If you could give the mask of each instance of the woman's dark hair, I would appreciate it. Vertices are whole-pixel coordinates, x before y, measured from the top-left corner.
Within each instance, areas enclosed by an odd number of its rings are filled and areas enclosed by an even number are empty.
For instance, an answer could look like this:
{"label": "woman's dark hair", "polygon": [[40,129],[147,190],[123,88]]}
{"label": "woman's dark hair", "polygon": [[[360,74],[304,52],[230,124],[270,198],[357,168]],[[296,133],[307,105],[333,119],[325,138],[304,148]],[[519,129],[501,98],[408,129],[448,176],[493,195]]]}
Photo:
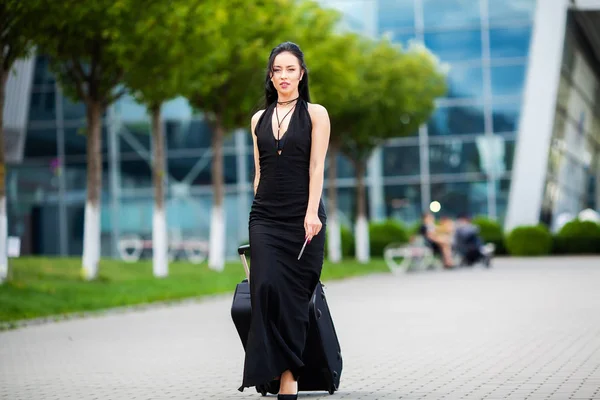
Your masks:
{"label": "woman's dark hair", "polygon": [[271,51],[269,58],[265,83],[265,108],[267,108],[278,99],[277,92],[271,80],[271,74],[273,70],[273,66],[276,56],[283,52],[289,52],[295,56],[298,60],[301,68],[304,72],[302,79],[300,80],[298,89],[300,98],[310,103],[308,72],[304,59],[304,55],[300,48],[297,44],[288,41],[280,44]]}

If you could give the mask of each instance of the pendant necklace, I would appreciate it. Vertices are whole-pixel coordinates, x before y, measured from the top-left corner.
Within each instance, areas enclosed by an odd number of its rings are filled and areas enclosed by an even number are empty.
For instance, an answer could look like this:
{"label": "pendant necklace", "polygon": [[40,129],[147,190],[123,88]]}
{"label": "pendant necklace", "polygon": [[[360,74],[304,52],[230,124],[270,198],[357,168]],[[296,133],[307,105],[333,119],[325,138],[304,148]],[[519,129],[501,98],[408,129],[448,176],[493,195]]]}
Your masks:
{"label": "pendant necklace", "polygon": [[[278,109],[277,105],[276,104],[275,111],[276,117],[278,125],[277,136],[277,150],[278,154],[280,154],[282,150],[280,147],[280,130],[281,126],[285,119],[294,109],[296,105],[290,108],[290,109],[284,116],[281,120],[282,121],[279,120]],[[298,99],[296,97],[296,99],[285,102],[276,102],[279,104],[289,104]]]}

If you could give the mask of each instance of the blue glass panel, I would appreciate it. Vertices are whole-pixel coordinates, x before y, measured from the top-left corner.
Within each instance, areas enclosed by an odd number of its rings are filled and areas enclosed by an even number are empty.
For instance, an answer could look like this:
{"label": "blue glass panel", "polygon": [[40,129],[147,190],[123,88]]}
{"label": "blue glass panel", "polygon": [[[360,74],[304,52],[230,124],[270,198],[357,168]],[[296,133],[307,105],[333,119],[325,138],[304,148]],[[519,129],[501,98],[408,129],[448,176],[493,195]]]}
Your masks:
{"label": "blue glass panel", "polygon": [[483,69],[480,67],[465,66],[457,65],[451,65],[448,73],[447,80],[448,91],[446,96],[449,98],[469,98],[467,97],[479,98],[483,96]]}
{"label": "blue glass panel", "polygon": [[523,63],[519,65],[501,66],[495,66],[491,68],[491,76],[492,92],[493,96],[513,96],[517,97],[520,96],[523,90],[525,77],[526,67]]}
{"label": "blue glass panel", "polygon": [[379,0],[377,12],[378,20],[378,29],[380,33],[390,30],[394,30],[400,28],[414,28],[415,24],[414,15],[414,0]]}
{"label": "blue glass panel", "polygon": [[363,0],[328,0],[323,1],[323,5],[328,8],[334,8],[341,12],[343,16],[342,21],[346,28],[356,32],[364,32],[366,28],[366,20],[365,15],[372,15],[372,9],[376,4],[373,2],[366,2]]}
{"label": "blue glass panel", "polygon": [[337,174],[338,178],[351,178],[355,177],[355,168],[351,161],[343,155],[339,155],[337,159]]}
{"label": "blue glass panel", "polygon": [[54,127],[49,129],[28,129],[25,140],[25,146],[24,153],[25,157],[55,157],[57,154],[57,143],[56,130]]}
{"label": "blue glass panel", "polygon": [[482,105],[474,105],[468,106],[461,106],[439,107],[434,113],[428,124],[429,136],[457,135],[468,134],[478,134],[484,132],[484,113]]}
{"label": "blue glass panel", "polygon": [[527,21],[531,21],[532,19],[536,4],[536,0],[505,0],[501,1],[497,0],[486,0],[488,3],[488,14],[490,23],[513,23],[520,20]]}
{"label": "blue glass panel", "polygon": [[[68,127],[64,129],[65,139],[65,155],[85,155],[87,151],[87,128],[84,121],[80,127]],[[107,131],[105,125],[102,128],[102,136],[101,145],[103,153],[108,153],[108,148]]]}
{"label": "blue glass panel", "polygon": [[86,107],[84,103],[80,101],[75,101],[65,96],[63,98],[63,109],[64,117],[65,121],[74,120],[85,120],[86,116]]}
{"label": "blue glass panel", "polygon": [[187,99],[182,97],[179,97],[164,103],[162,109],[162,116],[165,120],[172,119],[189,119],[193,116],[193,111],[192,107]]}
{"label": "blue glass panel", "polygon": [[387,146],[383,148],[383,170],[384,176],[394,177],[399,176],[417,175],[420,173],[419,152],[419,146],[399,146],[387,147]]}
{"label": "blue glass panel", "polygon": [[119,116],[119,120],[126,122],[131,122],[146,121],[149,119],[147,109],[145,106],[137,102],[129,95],[125,95],[118,100],[115,104],[115,111]]}
{"label": "blue glass panel", "polygon": [[49,61],[48,57],[44,56],[37,56],[35,62],[33,82],[34,85],[50,85],[55,83],[54,77],[49,68]]}
{"label": "blue glass panel", "polygon": [[480,7],[479,0],[423,0],[424,24],[426,29],[448,27],[480,26]]}
{"label": "blue glass panel", "polygon": [[511,102],[493,102],[492,109],[493,130],[495,133],[516,132],[518,128],[521,106],[521,98],[517,98]]}
{"label": "blue glass panel", "polygon": [[[178,181],[182,181],[188,174],[200,159],[202,154],[191,157],[168,157],[168,174]],[[224,175],[225,183],[228,184],[237,182],[237,172],[236,155],[226,155],[224,158]],[[211,162],[208,162],[203,169],[196,174],[191,183],[193,185],[207,185],[211,183],[212,159],[211,157]]]}
{"label": "blue glass panel", "polygon": [[455,31],[435,33],[426,33],[424,37],[425,46],[435,54],[443,61],[461,61],[481,59],[482,55],[481,30],[467,30],[465,31]]}
{"label": "blue glass panel", "polygon": [[406,225],[411,225],[420,219],[421,211],[421,187],[417,184],[410,184],[408,185],[387,185],[384,187],[386,211],[386,214],[388,218],[399,220]]}
{"label": "blue glass panel", "polygon": [[138,156],[136,159],[128,159],[120,161],[120,165],[121,179],[127,189],[138,188],[147,188],[153,186],[152,179],[152,171],[151,166],[148,161]]}
{"label": "blue glass panel", "polygon": [[464,142],[461,140],[451,140],[442,144],[433,144],[429,146],[429,151],[430,173],[435,174],[462,173],[478,173],[483,171],[479,150],[475,142]]}
{"label": "blue glass panel", "polygon": [[517,26],[519,27],[501,28],[490,29],[490,50],[492,58],[515,57],[525,57],[528,55],[530,42],[531,30],[531,26]]}
{"label": "blue glass panel", "polygon": [[410,32],[394,30],[389,30],[381,34],[387,36],[393,42],[401,44],[404,49],[408,49],[410,40],[415,40],[415,36],[414,32]]}
{"label": "blue glass panel", "polygon": [[496,182],[496,209],[497,219],[500,224],[503,224],[506,214],[508,202],[508,198],[510,189],[510,179],[501,179]]}
{"label": "blue glass panel", "polygon": [[29,115],[29,121],[54,121],[56,116],[56,109],[55,92],[53,91],[35,91],[31,93]]}
{"label": "blue glass panel", "polygon": [[[122,124],[119,131],[120,145],[120,151],[123,153],[135,152],[140,148],[151,152],[151,130],[150,123],[146,121],[139,121],[137,122],[127,122]],[[166,148],[170,150],[170,146]]]}
{"label": "blue glass panel", "polygon": [[166,140],[168,148],[171,151],[179,149],[202,148],[207,148],[211,146],[211,131],[208,123],[204,120],[170,120],[166,122]]}
{"label": "blue glass panel", "polygon": [[482,135],[477,137],[476,141],[464,141],[456,139],[446,141],[441,144],[430,144],[429,150],[430,173],[433,175],[437,174],[470,173],[494,174],[498,175],[511,170],[514,154],[514,140],[506,140],[502,137],[496,136],[491,137]]}
{"label": "blue glass panel", "polygon": [[438,201],[441,205],[440,215],[455,217],[462,213],[467,213],[474,216],[481,215],[487,215],[488,209],[488,185],[486,181],[477,181],[475,182],[459,182],[437,183],[431,184],[431,201]]}
{"label": "blue glass panel", "polygon": [[[79,199],[83,202],[85,201],[86,190],[87,186],[87,162],[84,160],[76,162],[66,162],[64,171],[66,190],[69,196],[71,196],[71,200],[77,199],[76,192],[80,195]],[[109,173],[108,160],[104,159],[102,165],[102,190],[105,196],[109,194]]]}

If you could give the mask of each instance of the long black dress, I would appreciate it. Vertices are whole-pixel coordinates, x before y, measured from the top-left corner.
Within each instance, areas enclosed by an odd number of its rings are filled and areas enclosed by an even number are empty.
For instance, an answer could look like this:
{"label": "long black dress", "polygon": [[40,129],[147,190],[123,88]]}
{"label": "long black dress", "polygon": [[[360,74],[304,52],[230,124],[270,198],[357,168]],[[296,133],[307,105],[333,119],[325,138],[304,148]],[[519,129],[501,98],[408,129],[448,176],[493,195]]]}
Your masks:
{"label": "long black dress", "polygon": [[325,227],[326,215],[322,200],[319,204],[318,215],[324,226],[306,247],[301,259],[297,259],[305,239],[304,221],[309,200],[309,168],[312,125],[306,101],[299,99],[291,115],[287,132],[280,139],[281,154],[277,154],[277,141],[273,133],[272,118],[276,103],[267,108],[260,118],[255,128],[259,153],[260,180],[250,213],[249,224],[249,234],[251,265],[250,270],[250,284],[252,315],[247,345],[241,392],[246,387],[268,384],[289,368],[297,380],[303,367],[302,356],[306,339],[309,317],[309,302],[320,276],[324,258]]}

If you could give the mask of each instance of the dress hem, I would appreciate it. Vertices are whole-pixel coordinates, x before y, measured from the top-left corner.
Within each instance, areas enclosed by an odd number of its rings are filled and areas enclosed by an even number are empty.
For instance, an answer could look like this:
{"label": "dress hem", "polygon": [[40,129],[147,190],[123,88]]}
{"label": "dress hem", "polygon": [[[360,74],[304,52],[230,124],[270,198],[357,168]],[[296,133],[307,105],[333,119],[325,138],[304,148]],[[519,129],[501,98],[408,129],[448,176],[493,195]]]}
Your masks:
{"label": "dress hem", "polygon": [[[295,381],[297,382],[300,376],[301,371],[304,367],[304,363],[303,365],[293,368],[287,368],[282,371],[277,375],[275,377],[268,381],[263,383],[249,384],[244,382],[238,389],[238,391],[243,392],[245,388],[257,387],[261,386],[265,386],[269,385],[272,381],[280,380],[281,375],[286,371],[289,370],[291,371]],[[275,378],[279,377],[279,379]]]}

